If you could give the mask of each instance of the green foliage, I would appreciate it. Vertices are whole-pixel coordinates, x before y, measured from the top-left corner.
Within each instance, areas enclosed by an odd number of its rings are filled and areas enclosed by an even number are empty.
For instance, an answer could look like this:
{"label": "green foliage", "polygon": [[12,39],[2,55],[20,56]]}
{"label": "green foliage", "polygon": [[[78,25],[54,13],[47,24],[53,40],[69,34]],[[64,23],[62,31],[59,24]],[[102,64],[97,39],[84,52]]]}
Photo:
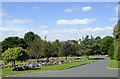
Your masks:
{"label": "green foliage", "polygon": [[2,52],[6,52],[4,51],[8,49],[8,48],[21,47],[25,49],[27,48],[27,46],[25,42],[22,38],[16,37],[10,37],[6,38],[3,42],[2,40]]}
{"label": "green foliage", "polygon": [[99,47],[99,46],[95,41],[93,37],[91,36],[90,40],[89,38],[89,35],[87,35],[84,40],[84,37],[82,42],[81,40],[80,48],[80,52],[83,54],[88,56],[92,54],[96,54],[100,52]]}
{"label": "green foliage", "polygon": [[55,52],[54,51],[54,56],[60,56],[60,50],[61,44],[57,38],[54,43],[53,41],[53,43]]}
{"label": "green foliage", "polygon": [[47,58],[47,62],[48,62],[50,57],[54,54],[55,50],[55,49],[54,45],[49,42],[44,41],[43,48],[43,56]]}
{"label": "green foliage", "polygon": [[18,61],[19,60],[24,61],[28,59],[28,53],[25,51],[27,50],[25,50],[20,47],[17,47],[13,48],[8,48],[8,50],[6,50],[3,54],[2,52],[3,61],[8,62],[14,62],[14,66],[15,64],[16,59]]}
{"label": "green foliage", "polygon": [[114,36],[114,59],[118,61],[119,59],[120,61],[120,19],[118,23],[114,28],[114,34],[113,32]]}
{"label": "green foliage", "polygon": [[43,44],[43,41],[42,40],[37,38],[37,39],[34,40],[31,44],[30,48],[28,49],[30,58],[34,57],[35,58],[37,59],[41,57],[42,56],[43,46],[42,48]]}
{"label": "green foliage", "polygon": [[0,59],[2,59],[2,45],[0,41]]}
{"label": "green foliage", "polygon": [[101,38],[102,37],[98,36],[94,39],[96,40],[101,39]]}
{"label": "green foliage", "polygon": [[74,42],[72,43],[77,44],[79,43],[75,40],[68,40],[68,42]]}
{"label": "green foliage", "polygon": [[33,32],[30,31],[30,32],[25,33],[24,38],[24,39],[27,44],[27,46],[28,44],[30,48],[31,44],[36,38],[41,39],[38,35],[33,33]]}
{"label": "green foliage", "polygon": [[60,49],[61,54],[65,55],[66,56],[66,60],[67,60],[67,56],[71,54],[75,54],[76,53],[76,49],[75,45],[73,45],[68,42],[64,42],[64,43],[61,47],[61,51]]}
{"label": "green foliage", "polygon": [[114,45],[113,44],[109,47],[108,54],[112,60],[113,58],[114,60]]}
{"label": "green foliage", "polygon": [[103,55],[107,55],[108,53],[109,48],[113,42],[113,37],[109,36],[104,37],[103,39],[99,40],[100,44],[98,45],[100,45],[100,49],[101,49]]}

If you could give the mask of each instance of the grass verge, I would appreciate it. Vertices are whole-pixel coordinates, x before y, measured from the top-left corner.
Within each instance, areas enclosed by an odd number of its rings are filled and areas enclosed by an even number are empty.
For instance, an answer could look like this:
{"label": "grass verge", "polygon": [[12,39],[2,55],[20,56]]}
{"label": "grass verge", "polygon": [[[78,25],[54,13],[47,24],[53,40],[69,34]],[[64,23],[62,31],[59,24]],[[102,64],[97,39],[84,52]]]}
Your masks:
{"label": "grass verge", "polygon": [[103,58],[102,55],[95,55],[97,56],[93,56],[90,58]]}
{"label": "grass verge", "polygon": [[12,68],[2,69],[2,75],[14,74],[18,73],[31,72],[36,71],[40,71],[53,70],[58,70],[65,69],[73,67],[82,65],[86,64],[97,61],[98,60],[87,60],[89,61],[79,62],[71,63],[67,64],[55,65],[51,66],[39,67],[29,70],[17,71],[12,71],[11,72]]}
{"label": "grass verge", "polygon": [[120,68],[120,61],[112,60],[110,60],[108,67],[111,68]]}

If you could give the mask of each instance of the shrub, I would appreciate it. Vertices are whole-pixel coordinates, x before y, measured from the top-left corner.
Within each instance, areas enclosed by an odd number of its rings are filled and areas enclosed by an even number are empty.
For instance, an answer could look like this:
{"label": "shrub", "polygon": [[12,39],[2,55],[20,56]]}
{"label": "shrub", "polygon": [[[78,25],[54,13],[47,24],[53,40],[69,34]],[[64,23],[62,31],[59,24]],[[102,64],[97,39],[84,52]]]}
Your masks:
{"label": "shrub", "polygon": [[108,54],[112,60],[113,58],[114,60],[114,48],[113,44],[109,47]]}

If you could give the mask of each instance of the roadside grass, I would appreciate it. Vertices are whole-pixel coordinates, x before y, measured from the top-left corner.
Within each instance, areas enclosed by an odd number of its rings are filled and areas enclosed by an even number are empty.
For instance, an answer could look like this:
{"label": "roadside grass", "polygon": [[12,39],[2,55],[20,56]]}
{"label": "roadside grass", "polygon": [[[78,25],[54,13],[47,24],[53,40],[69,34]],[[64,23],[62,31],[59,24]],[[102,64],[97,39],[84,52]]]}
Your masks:
{"label": "roadside grass", "polygon": [[111,68],[120,68],[120,61],[112,60],[110,60],[108,67]]}
{"label": "roadside grass", "polygon": [[11,72],[12,68],[2,69],[2,75],[14,74],[19,73],[32,72],[36,71],[40,71],[53,70],[58,70],[65,69],[73,67],[82,65],[90,63],[97,61],[98,60],[87,60],[89,61],[78,62],[65,64],[57,65],[49,66],[39,67],[28,70],[18,71],[12,71]]}
{"label": "roadside grass", "polygon": [[2,69],[0,69],[0,75],[2,75]]}
{"label": "roadside grass", "polygon": [[102,55],[99,55],[95,56],[95,55],[90,58],[102,58]]}

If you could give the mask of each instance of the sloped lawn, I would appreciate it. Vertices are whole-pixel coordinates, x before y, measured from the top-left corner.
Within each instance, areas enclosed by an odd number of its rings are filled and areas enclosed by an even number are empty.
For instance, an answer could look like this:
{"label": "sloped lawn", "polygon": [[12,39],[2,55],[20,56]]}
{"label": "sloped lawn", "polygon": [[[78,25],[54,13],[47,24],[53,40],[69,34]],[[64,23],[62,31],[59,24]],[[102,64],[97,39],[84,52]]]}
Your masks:
{"label": "sloped lawn", "polygon": [[108,67],[111,68],[120,68],[120,61],[112,60],[110,60]]}

